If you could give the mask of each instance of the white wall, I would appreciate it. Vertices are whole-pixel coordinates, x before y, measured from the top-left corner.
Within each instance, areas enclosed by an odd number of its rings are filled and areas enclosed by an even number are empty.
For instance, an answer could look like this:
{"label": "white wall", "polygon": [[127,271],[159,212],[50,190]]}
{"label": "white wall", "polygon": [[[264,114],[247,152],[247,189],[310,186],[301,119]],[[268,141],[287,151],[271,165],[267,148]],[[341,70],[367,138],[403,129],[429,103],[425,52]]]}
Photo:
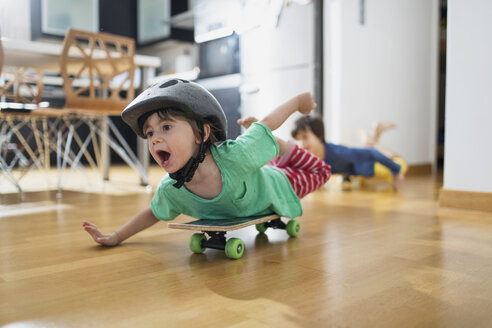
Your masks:
{"label": "white wall", "polygon": [[30,4],[30,0],[0,0],[0,22],[1,36],[15,39],[30,40],[31,36]]}
{"label": "white wall", "polygon": [[325,26],[324,33],[325,121],[328,141],[354,146],[360,145],[358,130],[362,128],[370,130],[374,121],[391,121],[398,125],[397,129],[386,133],[381,139],[382,144],[402,155],[411,164],[435,163],[436,142],[438,30],[438,0],[377,0],[365,1],[365,24],[359,24],[360,0],[324,0],[324,16]]}
{"label": "white wall", "polygon": [[492,192],[492,103],[491,99],[492,91],[492,18],[492,2],[488,0],[448,0],[447,69],[445,139],[444,178],[444,189],[483,192]]}
{"label": "white wall", "polygon": [[[293,2],[283,8],[277,24],[275,24],[276,15],[267,15],[262,21],[262,26],[244,33],[240,37],[240,49],[242,84],[241,111],[242,116],[253,116],[262,118],[276,107],[297,94],[307,91],[314,92],[314,2],[303,6]],[[293,121],[301,114],[293,114],[274,134],[284,139],[292,139],[290,132],[293,127]],[[276,2],[262,2],[267,8],[260,8],[255,5],[255,10],[262,12],[268,12],[268,4],[272,4]],[[250,93],[251,89],[257,92]]]}

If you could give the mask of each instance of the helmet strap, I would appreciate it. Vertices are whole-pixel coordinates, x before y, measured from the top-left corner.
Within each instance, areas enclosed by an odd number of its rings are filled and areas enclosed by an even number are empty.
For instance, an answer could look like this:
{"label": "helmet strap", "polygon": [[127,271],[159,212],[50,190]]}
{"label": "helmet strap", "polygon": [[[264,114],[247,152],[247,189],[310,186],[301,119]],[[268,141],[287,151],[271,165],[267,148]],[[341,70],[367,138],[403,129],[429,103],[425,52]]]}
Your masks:
{"label": "helmet strap", "polygon": [[178,189],[182,187],[184,183],[192,180],[194,174],[198,167],[200,163],[204,161],[206,151],[208,147],[210,138],[204,142],[204,131],[203,124],[197,120],[197,124],[200,130],[200,134],[202,138],[202,141],[199,147],[199,151],[196,157],[191,157],[188,161],[182,168],[175,172],[169,174],[171,178],[178,181],[172,185]]}

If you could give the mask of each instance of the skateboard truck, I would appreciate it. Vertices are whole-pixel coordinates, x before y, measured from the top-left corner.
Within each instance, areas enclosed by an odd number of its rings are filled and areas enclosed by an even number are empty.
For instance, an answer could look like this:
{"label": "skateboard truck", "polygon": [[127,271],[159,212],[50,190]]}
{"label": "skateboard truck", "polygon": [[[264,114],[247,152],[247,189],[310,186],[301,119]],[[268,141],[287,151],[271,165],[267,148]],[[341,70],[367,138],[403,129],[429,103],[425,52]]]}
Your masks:
{"label": "skateboard truck", "polygon": [[206,233],[210,236],[210,238],[202,241],[201,246],[205,248],[209,248],[221,250],[225,250],[226,242],[226,238],[225,236],[226,232],[219,232],[203,231]]}
{"label": "skateboard truck", "polygon": [[279,218],[274,220],[265,222],[265,223],[256,224],[256,228],[260,233],[264,233],[267,229],[267,228],[280,229],[287,230],[287,225]]}

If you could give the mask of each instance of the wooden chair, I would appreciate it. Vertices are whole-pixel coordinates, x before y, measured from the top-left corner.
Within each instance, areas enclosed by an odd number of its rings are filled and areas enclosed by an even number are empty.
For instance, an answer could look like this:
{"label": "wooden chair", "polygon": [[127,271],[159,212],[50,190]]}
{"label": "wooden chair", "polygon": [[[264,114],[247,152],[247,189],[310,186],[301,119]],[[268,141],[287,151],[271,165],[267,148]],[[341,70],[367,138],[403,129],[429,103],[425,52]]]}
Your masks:
{"label": "wooden chair", "polygon": [[[120,116],[122,110],[134,97],[134,82],[135,66],[134,62],[135,46],[133,39],[104,33],[93,33],[71,29],[65,37],[60,58],[60,73],[62,77],[66,100],[65,107],[61,109],[47,108],[38,108],[28,113],[0,113],[2,126],[7,121],[10,130],[22,137],[15,124],[31,122],[30,128],[37,142],[35,149],[26,148],[33,157],[38,159],[37,163],[49,168],[49,153],[55,151],[57,155],[58,181],[57,185],[60,193],[64,182],[75,168],[85,174],[80,159],[85,158],[92,167],[102,169],[105,180],[109,178],[109,152],[111,148],[128,164],[140,174],[142,184],[148,184],[147,170],[140,162],[124,138],[111,120],[111,116]],[[89,130],[89,134],[85,136],[79,135],[78,128],[85,125]],[[34,104],[41,99],[42,84],[39,83],[39,97],[31,97]],[[18,86],[22,83],[11,83],[10,86]],[[91,144],[94,152],[88,151]],[[69,168],[68,175],[63,174]],[[31,80],[29,84],[34,91]],[[38,95],[32,91],[31,95]],[[40,155],[44,150],[44,156]]]}
{"label": "wooden chair", "polygon": [[[68,114],[73,114],[71,124],[85,124],[91,132],[83,142],[75,129],[71,129],[71,135],[81,148],[75,159],[77,164],[83,154],[91,165],[97,165],[102,171],[104,180],[109,179],[110,148],[114,150],[124,161],[138,172],[143,184],[148,184],[147,171],[138,159],[124,138],[111,120],[110,116],[120,116],[121,112],[134,98],[134,76],[136,67],[134,63],[135,49],[135,43],[133,39],[105,33],[94,33],[70,29],[65,36],[60,62],[60,68],[66,100],[64,111]],[[92,141],[95,159],[87,152],[87,148]],[[65,159],[61,168],[65,170]]]}
{"label": "wooden chair", "polygon": [[11,66],[9,67],[5,67],[3,71],[3,85],[0,86],[0,97],[5,98],[5,100],[17,103],[30,104],[38,104],[41,100],[43,88],[43,75],[42,70],[38,68],[20,67],[15,67]]}
{"label": "wooden chair", "polygon": [[[9,66],[3,67],[4,58],[3,47],[0,40],[0,72],[3,73],[0,83],[0,96],[2,101],[0,105],[0,173],[15,186],[23,196],[20,180],[33,168],[45,169],[49,167],[49,155],[51,147],[48,136],[51,124],[47,123],[48,117],[59,117],[59,113],[48,111],[31,113],[37,106],[41,99],[43,88],[43,76],[42,69],[17,66]],[[57,127],[51,127],[51,131],[56,131]]]}
{"label": "wooden chair", "polygon": [[77,110],[82,109],[84,113],[89,112],[102,115],[112,114],[119,116],[124,107],[134,98],[134,91],[133,86],[135,67],[134,61],[135,51],[134,39],[103,33],[92,33],[78,30],[70,29],[65,37],[60,62],[61,73],[63,80],[67,108]]}

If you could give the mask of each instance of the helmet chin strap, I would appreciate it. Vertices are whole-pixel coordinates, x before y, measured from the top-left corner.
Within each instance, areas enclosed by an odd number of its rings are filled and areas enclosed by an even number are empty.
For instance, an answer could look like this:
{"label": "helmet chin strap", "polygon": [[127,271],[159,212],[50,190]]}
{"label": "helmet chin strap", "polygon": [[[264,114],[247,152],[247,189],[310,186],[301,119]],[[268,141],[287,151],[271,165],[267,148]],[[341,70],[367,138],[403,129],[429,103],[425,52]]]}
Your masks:
{"label": "helmet chin strap", "polygon": [[204,131],[203,124],[197,121],[197,124],[200,130],[200,134],[202,138],[202,141],[199,148],[199,151],[196,157],[191,157],[188,161],[182,168],[175,172],[168,175],[173,179],[178,181],[172,185],[178,189],[182,187],[184,183],[192,180],[194,174],[198,167],[200,163],[204,161],[207,148],[209,142],[208,140],[204,142]]}

